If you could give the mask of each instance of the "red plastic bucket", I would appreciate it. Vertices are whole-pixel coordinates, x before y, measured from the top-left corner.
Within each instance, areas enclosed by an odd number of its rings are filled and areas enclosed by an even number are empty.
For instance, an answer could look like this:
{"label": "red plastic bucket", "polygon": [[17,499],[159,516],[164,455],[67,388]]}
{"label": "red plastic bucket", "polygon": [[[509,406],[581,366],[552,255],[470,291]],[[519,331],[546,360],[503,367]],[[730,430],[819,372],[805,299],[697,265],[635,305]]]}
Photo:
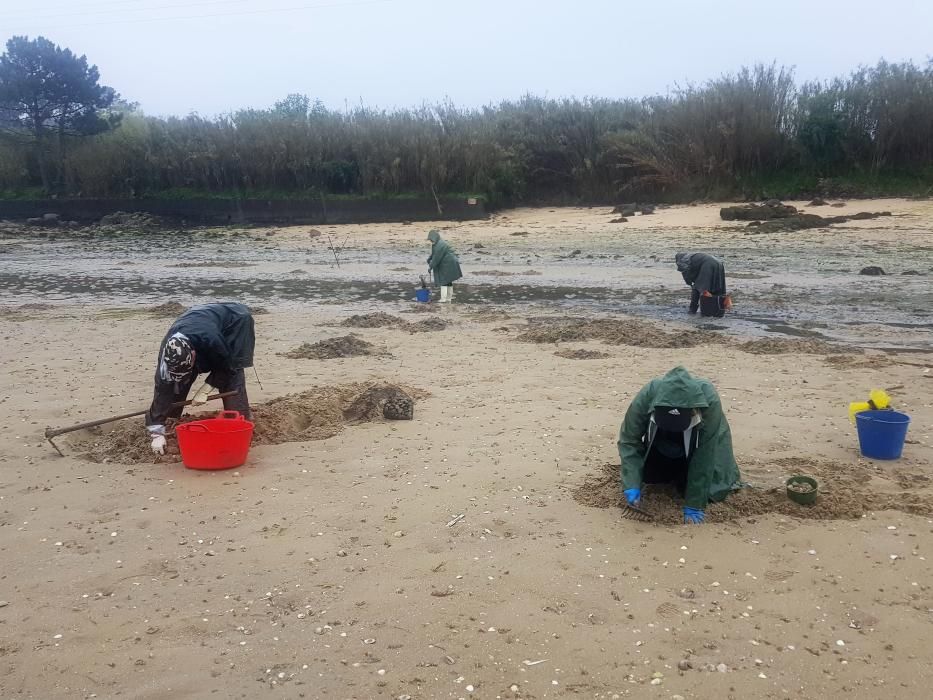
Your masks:
{"label": "red plastic bucket", "polygon": [[215,418],[189,422],[176,426],[176,434],[183,463],[187,468],[201,470],[219,470],[237,467],[245,463],[252,438],[254,424],[246,420],[238,411],[221,411]]}

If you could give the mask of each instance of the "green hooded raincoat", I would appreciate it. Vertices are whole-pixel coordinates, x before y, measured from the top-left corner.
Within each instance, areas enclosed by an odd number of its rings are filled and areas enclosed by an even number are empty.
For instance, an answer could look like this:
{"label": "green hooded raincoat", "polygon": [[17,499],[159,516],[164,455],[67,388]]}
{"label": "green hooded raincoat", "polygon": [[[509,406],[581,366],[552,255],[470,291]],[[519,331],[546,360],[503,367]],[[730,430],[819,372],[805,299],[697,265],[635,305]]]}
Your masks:
{"label": "green hooded raincoat", "polygon": [[442,239],[436,230],[431,230],[428,235],[428,240],[432,241],[432,252],[427,262],[429,269],[433,274],[435,283],[440,286],[449,286],[455,281],[462,278],[462,272],[458,258],[447,242]]}
{"label": "green hooded raincoat", "polygon": [[637,395],[629,407],[620,431],[618,446],[621,463],[622,489],[641,488],[645,459],[650,446],[642,439],[648,434],[651,415],[656,407],[663,406],[699,409],[702,422],[694,429],[699,432],[695,449],[690,459],[684,505],[704,511],[709,501],[721,501],[740,486],[740,473],[734,456],[730,429],[723,411],[718,393],[709,381],[695,378],[683,367],[675,367],[662,378],[651,380]]}

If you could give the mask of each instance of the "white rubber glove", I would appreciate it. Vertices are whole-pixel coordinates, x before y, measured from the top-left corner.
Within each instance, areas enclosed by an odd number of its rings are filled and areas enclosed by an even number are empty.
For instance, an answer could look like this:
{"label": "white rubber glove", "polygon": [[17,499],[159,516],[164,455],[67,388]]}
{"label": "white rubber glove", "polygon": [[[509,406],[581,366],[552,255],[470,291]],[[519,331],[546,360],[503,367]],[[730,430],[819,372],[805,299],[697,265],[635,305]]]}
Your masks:
{"label": "white rubber glove", "polygon": [[214,393],[215,389],[207,383],[204,383],[191,399],[191,405],[196,406],[206,405],[208,397]]}
{"label": "white rubber glove", "polygon": [[158,455],[164,455],[166,447],[166,439],[164,435],[153,435],[151,442],[151,448],[154,453]]}

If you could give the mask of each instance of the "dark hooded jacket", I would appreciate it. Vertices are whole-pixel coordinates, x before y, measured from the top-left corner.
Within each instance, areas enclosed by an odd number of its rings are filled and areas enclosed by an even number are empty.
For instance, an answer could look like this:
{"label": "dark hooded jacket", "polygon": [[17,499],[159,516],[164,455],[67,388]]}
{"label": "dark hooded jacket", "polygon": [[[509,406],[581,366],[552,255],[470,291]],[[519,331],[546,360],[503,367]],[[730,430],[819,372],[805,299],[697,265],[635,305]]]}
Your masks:
{"label": "dark hooded jacket", "polygon": [[621,461],[622,489],[641,488],[645,461],[654,441],[656,428],[651,419],[655,407],[664,406],[698,409],[701,421],[693,429],[685,496],[685,506],[703,510],[709,501],[720,501],[739,486],[740,474],[734,456],[730,429],[714,386],[709,381],[693,377],[684,367],[676,367],[663,377],[649,382],[638,394],[629,407],[620,430],[618,449]]}
{"label": "dark hooded jacket", "polygon": [[[160,346],[155,375],[154,399],[146,418],[146,426],[161,425],[172,412],[171,405],[176,402],[185,400],[191,385],[198,374],[211,373],[207,380],[212,386],[225,389],[231,385],[236,374],[245,368],[253,367],[255,344],[254,320],[249,309],[241,303],[229,302],[200,305],[192,307],[183,313],[170,327]],[[195,352],[195,366],[188,380],[178,383],[163,375],[161,370],[163,350],[168,339],[179,333],[186,337]]]}
{"label": "dark hooded jacket", "polygon": [[229,302],[200,305],[189,308],[172,324],[160,346],[159,356],[160,362],[165,343],[172,335],[179,333],[185,335],[196,353],[197,374],[220,370],[232,372],[253,366],[255,344],[254,321],[249,309],[241,303]]}
{"label": "dark hooded jacket", "polygon": [[428,240],[432,241],[432,252],[427,262],[429,269],[433,274],[435,283],[440,286],[449,286],[455,281],[461,279],[463,275],[458,258],[447,242],[442,239],[436,230],[431,230],[428,235]]}
{"label": "dark hooded jacket", "polygon": [[678,253],[675,257],[677,268],[682,274],[684,281],[702,296],[707,292],[714,296],[719,296],[727,293],[725,271],[723,263],[717,258],[708,254],[707,253]]}

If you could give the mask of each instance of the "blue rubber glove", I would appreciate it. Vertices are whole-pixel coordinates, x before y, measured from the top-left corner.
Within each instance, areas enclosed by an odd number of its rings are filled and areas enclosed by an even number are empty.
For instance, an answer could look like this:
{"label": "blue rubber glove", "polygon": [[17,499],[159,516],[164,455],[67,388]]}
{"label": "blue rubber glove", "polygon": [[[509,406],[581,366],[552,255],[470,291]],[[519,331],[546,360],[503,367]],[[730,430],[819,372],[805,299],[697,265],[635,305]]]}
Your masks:
{"label": "blue rubber glove", "polygon": [[684,506],[683,511],[685,524],[702,524],[705,519],[705,514],[703,510],[696,509]]}
{"label": "blue rubber glove", "polygon": [[629,505],[638,505],[641,499],[641,488],[632,488],[622,491]]}

